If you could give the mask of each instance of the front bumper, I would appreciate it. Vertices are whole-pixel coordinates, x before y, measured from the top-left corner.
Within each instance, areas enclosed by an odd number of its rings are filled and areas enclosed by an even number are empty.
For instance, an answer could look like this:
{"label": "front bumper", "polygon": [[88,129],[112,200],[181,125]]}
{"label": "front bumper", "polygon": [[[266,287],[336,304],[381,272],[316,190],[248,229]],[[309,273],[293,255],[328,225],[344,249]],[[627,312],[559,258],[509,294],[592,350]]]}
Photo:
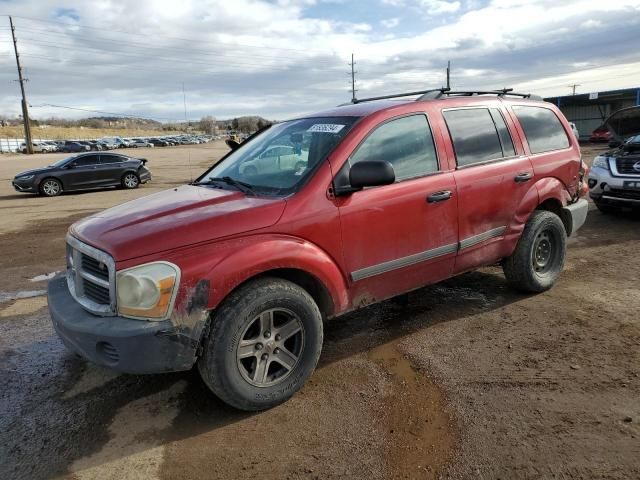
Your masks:
{"label": "front bumper", "polygon": [[136,374],[155,373],[189,370],[196,361],[197,342],[184,341],[184,337],[178,334],[175,327],[171,321],[154,322],[128,319],[123,317],[100,317],[87,312],[73,298],[68,289],[65,276],[58,276],[48,283],[48,305],[54,328],[66,347],[93,363],[106,366],[123,372]]}
{"label": "front bumper", "polygon": [[598,167],[590,170],[588,179],[589,187],[589,194],[592,199],[600,204],[622,207],[640,207],[640,191],[633,189],[626,188],[623,182],[634,181],[640,181],[640,176],[614,176],[610,170]]}
{"label": "front bumper", "polygon": [[13,182],[12,180],[12,185],[16,191],[20,192],[37,193],[37,189],[34,185],[33,183],[26,183],[18,182],[14,180]]}

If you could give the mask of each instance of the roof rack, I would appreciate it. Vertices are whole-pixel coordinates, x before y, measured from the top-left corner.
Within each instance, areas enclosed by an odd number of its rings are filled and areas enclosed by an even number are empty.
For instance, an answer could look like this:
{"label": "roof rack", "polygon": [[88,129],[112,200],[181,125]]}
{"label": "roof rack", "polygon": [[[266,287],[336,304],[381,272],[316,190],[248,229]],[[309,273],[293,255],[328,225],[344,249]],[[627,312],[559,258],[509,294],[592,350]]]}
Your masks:
{"label": "roof rack", "polygon": [[361,99],[353,99],[350,103],[354,104],[372,101],[379,100],[387,99],[398,98],[417,95],[421,95],[423,96],[435,92],[444,93],[442,92],[447,92],[451,89],[445,87],[444,88],[419,91],[407,92],[403,93],[372,97]]}
{"label": "roof rack", "polygon": [[496,95],[500,97],[507,96],[514,96],[534,100],[542,100],[542,97],[528,93],[521,93],[513,92],[513,88],[506,88],[495,90],[481,90],[453,91],[449,88],[443,87],[442,88],[432,89],[420,91],[416,91],[365,98],[361,99],[354,99],[350,102],[339,105],[342,106],[380,100],[397,98],[420,95],[415,101],[434,100],[445,97],[460,96],[492,95]]}
{"label": "roof rack", "polygon": [[435,90],[427,92],[418,98],[417,101],[440,99],[444,96],[464,96],[487,95],[496,95],[501,97],[509,95],[535,100],[542,100],[542,97],[528,93],[521,93],[513,92],[513,88],[503,88],[505,89],[493,90],[471,90],[467,91]]}

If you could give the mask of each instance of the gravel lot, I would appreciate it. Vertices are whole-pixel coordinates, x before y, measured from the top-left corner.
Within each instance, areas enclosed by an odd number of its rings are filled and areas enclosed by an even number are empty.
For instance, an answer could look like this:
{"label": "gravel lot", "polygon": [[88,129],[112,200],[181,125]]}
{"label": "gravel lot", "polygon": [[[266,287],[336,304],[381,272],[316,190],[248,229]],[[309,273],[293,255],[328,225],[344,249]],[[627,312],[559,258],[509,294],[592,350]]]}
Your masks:
{"label": "gravel lot", "polygon": [[[85,362],[66,351],[54,335],[47,312],[43,276],[63,268],[64,236],[70,223],[92,212],[187,181],[221,156],[227,147],[219,143],[190,147],[143,149],[128,152],[148,159],[154,180],[135,191],[107,190],[48,199],[13,192],[9,180],[16,172],[47,164],[63,155],[0,155],[0,479],[64,478],[261,478],[265,479],[302,478],[640,478],[640,255],[640,215],[604,216],[593,208],[584,228],[570,242],[567,266],[557,286],[545,294],[528,296],[509,291],[499,268],[483,269],[410,294],[408,304],[388,301],[327,323],[326,341],[318,370],[302,391],[286,404],[259,414],[238,413],[225,407],[209,394],[195,372],[148,376],[121,375]],[[582,152],[589,162],[598,148],[586,147]]]}

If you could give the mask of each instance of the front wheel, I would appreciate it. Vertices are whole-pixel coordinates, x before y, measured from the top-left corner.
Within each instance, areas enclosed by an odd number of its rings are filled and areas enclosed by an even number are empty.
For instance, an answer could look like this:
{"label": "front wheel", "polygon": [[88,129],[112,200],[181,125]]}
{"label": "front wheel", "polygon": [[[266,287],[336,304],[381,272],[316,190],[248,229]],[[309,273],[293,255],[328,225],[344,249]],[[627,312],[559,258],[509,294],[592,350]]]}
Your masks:
{"label": "front wheel", "polygon": [[229,296],[223,303],[212,320],[211,332],[204,342],[204,351],[198,362],[199,371],[204,381],[217,397],[226,403],[240,410],[255,411],[266,409],[284,402],[300,389],[315,369],[321,350],[323,338],[322,319],[319,309],[311,296],[299,286],[283,279],[264,278],[247,283]]}
{"label": "front wheel", "polygon": [[566,254],[566,231],[560,218],[552,212],[544,211],[535,211],[526,223],[525,228],[513,254],[504,261],[503,270],[508,282],[515,288],[522,291],[537,293],[553,287],[563,268]]}
{"label": "front wheel", "polygon": [[41,183],[40,188],[40,193],[45,196],[51,197],[58,196],[62,191],[62,185],[60,181],[54,178],[47,178]]}
{"label": "front wheel", "polygon": [[134,173],[128,173],[123,176],[122,181],[122,187],[126,189],[134,189],[138,187],[140,183],[140,180],[138,176]]}

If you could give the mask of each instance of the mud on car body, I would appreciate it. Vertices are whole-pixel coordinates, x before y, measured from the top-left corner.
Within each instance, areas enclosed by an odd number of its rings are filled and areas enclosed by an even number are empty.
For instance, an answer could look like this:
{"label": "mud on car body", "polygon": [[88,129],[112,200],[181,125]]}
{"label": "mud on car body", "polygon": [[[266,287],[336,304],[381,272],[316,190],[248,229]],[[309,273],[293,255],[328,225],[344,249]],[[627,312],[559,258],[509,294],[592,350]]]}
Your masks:
{"label": "mud on car body", "polygon": [[[584,223],[587,207],[580,149],[568,123],[555,106],[529,97],[505,92],[453,92],[427,91],[417,100],[364,101],[278,124],[248,139],[193,183],[117,206],[73,224],[67,238],[67,273],[49,283],[49,306],[55,329],[68,347],[90,360],[125,372],[144,373],[185,370],[196,364],[206,384],[225,402],[243,410],[260,410],[281,403],[300,389],[317,364],[323,341],[323,321],[366,305],[408,292],[478,267],[502,262],[508,283],[524,291],[541,292],[551,287],[559,276],[565,259],[566,239]],[[274,147],[288,146],[286,162],[281,155],[262,155]],[[249,167],[263,161],[261,169]]]}

